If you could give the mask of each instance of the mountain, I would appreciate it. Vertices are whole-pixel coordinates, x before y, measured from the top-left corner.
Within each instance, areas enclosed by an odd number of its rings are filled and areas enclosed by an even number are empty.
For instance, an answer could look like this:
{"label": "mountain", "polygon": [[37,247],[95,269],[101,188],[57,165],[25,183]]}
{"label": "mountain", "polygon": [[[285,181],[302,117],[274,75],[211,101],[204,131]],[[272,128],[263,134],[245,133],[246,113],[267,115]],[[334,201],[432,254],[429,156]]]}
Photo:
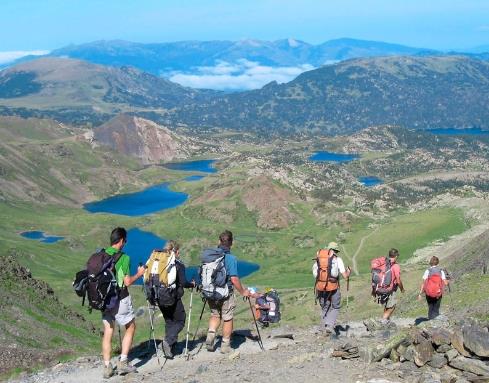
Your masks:
{"label": "mountain", "polygon": [[[149,44],[130,42],[121,40],[99,41],[78,45],[72,45],[52,51],[48,56],[85,60],[93,63],[114,66],[132,66],[144,71],[158,75],[171,73],[175,71],[192,72],[197,67],[214,66],[223,61],[233,63],[243,59],[270,66],[294,66],[308,64],[316,67],[332,61],[361,57],[396,55],[415,55],[425,53],[426,49],[409,47],[401,45],[381,42],[350,39],[345,38],[328,41],[322,44],[314,45],[291,38],[273,41],[265,41],[250,39],[235,41],[186,41]],[[436,51],[431,50],[432,55]]]}
{"label": "mountain", "polygon": [[120,153],[139,158],[143,164],[147,165],[161,162],[170,161],[176,158],[185,158],[186,148],[181,144],[182,138],[173,133],[165,127],[160,126],[149,120],[128,115],[119,115],[102,125],[94,129],[94,137],[97,142],[103,145],[108,146]]}
{"label": "mountain", "polygon": [[128,105],[140,108],[157,108],[164,113],[164,111],[205,97],[210,91],[200,91],[186,88],[162,78],[128,67],[115,68],[92,64],[81,60],[54,58],[43,58],[26,62],[4,70],[0,72],[0,104],[8,110],[2,114],[9,114],[9,109],[20,109],[18,114],[25,115],[27,109],[33,110],[32,115],[36,115],[36,110],[50,110],[49,115],[55,118],[78,122],[88,121],[95,122],[103,122],[124,109]]}
{"label": "mountain", "polygon": [[478,126],[489,129],[489,62],[454,56],[429,56],[425,57],[391,56],[348,60],[304,73],[289,83],[281,84],[273,82],[258,90],[228,94],[222,92],[193,90],[141,71],[126,67],[120,68],[108,67],[70,59],[45,58],[22,64],[0,72],[0,113],[48,117],[79,124],[89,122],[98,125],[121,113],[129,112],[169,127],[184,125],[194,129],[219,128],[275,134],[322,131],[332,133],[352,132],[369,126],[388,124],[414,128]]}
{"label": "mountain", "polygon": [[395,56],[349,60],[303,73],[294,80],[285,84],[271,83],[259,90],[218,96],[209,104],[191,104],[177,110],[175,120],[193,126],[216,126],[244,130],[255,130],[268,133],[293,132],[310,132],[316,129],[332,133],[350,132],[374,125],[390,124],[414,128],[477,126],[489,129],[489,63],[457,56],[425,57],[399,57]]}

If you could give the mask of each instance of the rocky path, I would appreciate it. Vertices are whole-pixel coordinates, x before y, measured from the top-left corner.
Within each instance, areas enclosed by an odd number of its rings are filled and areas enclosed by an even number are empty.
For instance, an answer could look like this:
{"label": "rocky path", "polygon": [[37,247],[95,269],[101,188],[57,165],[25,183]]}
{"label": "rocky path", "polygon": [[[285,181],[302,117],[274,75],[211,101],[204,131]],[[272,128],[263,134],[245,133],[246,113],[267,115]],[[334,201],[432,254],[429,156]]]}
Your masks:
{"label": "rocky path", "polygon": [[[269,382],[284,382],[293,381],[330,383],[337,382],[380,382],[372,379],[379,377],[379,367],[364,362],[361,358],[346,360],[331,357],[333,350],[348,341],[353,341],[357,344],[369,342],[370,336],[361,322],[355,322],[350,324],[348,333],[341,328],[338,336],[328,337],[318,333],[317,329],[291,329],[286,327],[270,330],[264,330],[262,335],[265,351],[261,351],[258,344],[249,330],[238,330],[233,337],[234,353],[222,354],[218,350],[212,354],[203,348],[198,351],[199,342],[191,354],[189,362],[180,355],[171,360],[160,359],[160,366],[152,348],[149,353],[145,344],[134,351],[137,355],[132,362],[138,369],[138,373],[121,376],[115,376],[108,380],[102,380],[102,363],[99,357],[80,358],[76,361],[57,365],[52,368],[30,376],[22,376],[17,381],[30,382],[84,383],[101,382],[159,382],[163,381],[204,383],[209,382],[249,382],[258,380]],[[391,382],[400,381],[396,370],[381,367],[381,378]],[[400,325],[412,323],[411,319],[403,321]],[[281,336],[293,334],[293,339]]]}

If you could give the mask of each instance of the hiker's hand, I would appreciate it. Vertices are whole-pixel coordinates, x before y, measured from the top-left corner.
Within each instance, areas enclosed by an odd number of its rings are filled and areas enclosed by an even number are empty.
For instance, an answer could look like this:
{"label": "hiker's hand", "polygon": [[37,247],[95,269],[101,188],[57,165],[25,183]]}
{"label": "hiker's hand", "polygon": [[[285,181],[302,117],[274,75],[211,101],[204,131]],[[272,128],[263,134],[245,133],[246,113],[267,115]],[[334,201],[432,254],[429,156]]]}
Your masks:
{"label": "hiker's hand", "polygon": [[246,297],[250,297],[251,295],[250,291],[248,289],[244,289],[243,293],[242,291],[242,296],[246,298]]}
{"label": "hiker's hand", "polygon": [[193,285],[193,287],[194,289],[197,285],[195,281],[195,280],[192,279],[190,283],[194,284]]}
{"label": "hiker's hand", "polygon": [[147,269],[143,266],[139,266],[137,270],[137,274],[138,278],[144,275],[144,274],[146,270]]}
{"label": "hiker's hand", "polygon": [[419,301],[423,300],[422,299],[422,295],[420,294],[422,293],[418,294],[417,299]]}

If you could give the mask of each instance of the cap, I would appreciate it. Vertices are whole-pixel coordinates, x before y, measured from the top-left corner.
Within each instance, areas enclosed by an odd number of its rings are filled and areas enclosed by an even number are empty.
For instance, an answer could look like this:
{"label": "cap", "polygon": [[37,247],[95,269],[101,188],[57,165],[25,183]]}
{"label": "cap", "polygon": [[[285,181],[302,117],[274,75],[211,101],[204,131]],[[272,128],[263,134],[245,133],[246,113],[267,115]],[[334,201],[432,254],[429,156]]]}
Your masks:
{"label": "cap", "polygon": [[340,252],[338,244],[335,242],[330,242],[327,247],[329,249],[331,249],[337,252]]}

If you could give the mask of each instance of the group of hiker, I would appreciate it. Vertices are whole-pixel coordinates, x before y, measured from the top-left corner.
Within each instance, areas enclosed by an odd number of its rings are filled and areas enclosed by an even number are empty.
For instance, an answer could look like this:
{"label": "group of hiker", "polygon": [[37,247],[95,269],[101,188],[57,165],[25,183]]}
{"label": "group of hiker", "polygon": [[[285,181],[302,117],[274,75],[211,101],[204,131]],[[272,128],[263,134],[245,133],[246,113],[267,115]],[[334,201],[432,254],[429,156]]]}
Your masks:
{"label": "group of hiker", "polygon": [[[258,333],[257,317],[263,326],[280,321],[279,298],[275,290],[269,289],[262,295],[253,288],[246,288],[239,279],[237,259],[231,252],[233,244],[233,233],[227,230],[220,233],[218,246],[202,251],[198,280],[187,281],[184,264],[179,258],[179,245],[174,241],[168,241],[164,249],[154,250],[145,264],[139,264],[135,274],[130,276],[130,257],[122,251],[127,241],[127,233],[124,228],[118,227],[111,232],[109,247],[98,251],[89,258],[86,269],[77,273],[74,283],[75,292],[84,298],[88,297],[89,309],[101,310],[104,329],[102,344],[102,354],[104,362],[104,378],[111,378],[116,372],[121,375],[136,371],[135,367],[128,363],[128,355],[136,329],[135,315],[128,287],[144,276],[144,290],[150,312],[151,326],[155,348],[156,344],[153,324],[155,307],[159,307],[165,322],[165,336],[161,342],[161,348],[166,358],[173,358],[179,333],[185,328],[186,314],[182,299],[185,289],[192,289],[190,311],[192,307],[193,288],[198,288],[204,301],[200,320],[207,304],[210,310],[205,346],[212,353],[216,348],[216,334],[222,323],[221,353],[231,352],[231,339],[236,302],[235,293],[240,294],[244,299],[255,299],[254,309],[249,302]],[[312,273],[315,279],[315,294],[321,308],[321,332],[327,335],[334,333],[341,304],[340,277],[345,278],[348,287],[351,268],[346,266],[339,255],[340,249],[336,242],[330,242],[326,248],[318,250],[312,266]],[[399,254],[398,249],[391,249],[386,257],[377,258],[371,261],[372,279],[372,296],[383,308],[382,324],[388,324],[398,302],[398,291],[404,292],[398,260]],[[430,261],[430,268],[424,273],[418,299],[425,293],[429,309],[429,320],[438,316],[444,286],[448,285],[447,275],[439,266],[439,258],[433,257]],[[126,328],[121,343],[121,354],[115,367],[111,363],[111,342],[116,324]],[[188,353],[188,327],[186,349]]]}

